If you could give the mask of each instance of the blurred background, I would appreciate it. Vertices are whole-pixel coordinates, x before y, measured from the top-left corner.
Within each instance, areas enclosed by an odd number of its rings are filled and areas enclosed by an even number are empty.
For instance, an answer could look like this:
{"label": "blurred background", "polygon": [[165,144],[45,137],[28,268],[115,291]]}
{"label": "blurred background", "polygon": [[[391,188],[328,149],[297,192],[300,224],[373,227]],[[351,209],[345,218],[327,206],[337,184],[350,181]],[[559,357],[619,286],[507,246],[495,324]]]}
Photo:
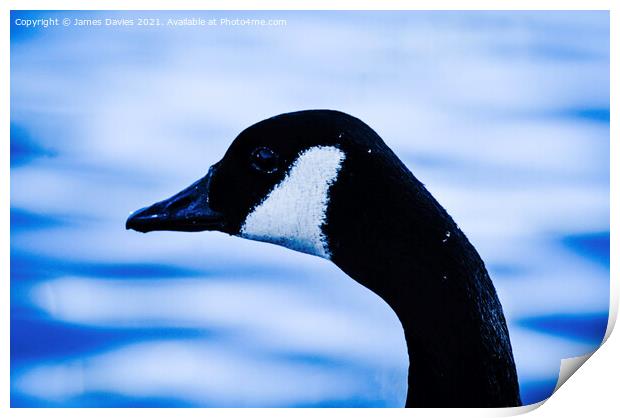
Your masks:
{"label": "blurred background", "polygon": [[[358,116],[376,130],[444,206],[478,249],[498,290],[509,325],[524,403],[548,398],[556,385],[561,360],[596,350],[607,325],[609,291],[609,14],[598,12],[161,12],[12,12],[11,37],[11,406],[400,406],[404,403],[408,360],[402,329],[395,315],[381,299],[353,281],[327,261],[275,246],[212,233],[136,233],[123,228],[129,212],[171,195],[205,174],[242,129],[269,116],[298,109],[333,108]],[[51,18],[160,18],[161,27],[24,27],[15,19]],[[166,20],[187,17],[285,19],[286,26],[169,27]]]}

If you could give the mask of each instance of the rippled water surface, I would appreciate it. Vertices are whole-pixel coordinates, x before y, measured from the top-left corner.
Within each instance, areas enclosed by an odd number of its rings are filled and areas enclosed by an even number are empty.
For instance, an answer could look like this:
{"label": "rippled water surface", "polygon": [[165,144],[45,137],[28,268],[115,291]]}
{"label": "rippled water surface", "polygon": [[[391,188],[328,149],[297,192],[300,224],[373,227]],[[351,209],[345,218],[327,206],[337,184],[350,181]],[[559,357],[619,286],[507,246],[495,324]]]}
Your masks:
{"label": "rippled water surface", "polygon": [[[609,296],[609,22],[607,12],[507,12],[501,13],[373,12],[62,13],[14,12],[11,19],[40,17],[161,18],[163,27],[11,28],[11,401],[13,406],[398,406],[405,402],[407,359],[402,327],[386,304],[325,260],[220,234],[136,233],[123,229],[128,212],[168,196],[205,174],[242,128],[267,117],[296,109],[333,108],[358,116],[374,128],[454,217],[484,258],[500,296],[509,324],[524,402],[544,400],[555,387],[561,359],[589,353],[598,346],[606,328]],[[287,19],[285,27],[167,27],[166,19],[189,17]]]}

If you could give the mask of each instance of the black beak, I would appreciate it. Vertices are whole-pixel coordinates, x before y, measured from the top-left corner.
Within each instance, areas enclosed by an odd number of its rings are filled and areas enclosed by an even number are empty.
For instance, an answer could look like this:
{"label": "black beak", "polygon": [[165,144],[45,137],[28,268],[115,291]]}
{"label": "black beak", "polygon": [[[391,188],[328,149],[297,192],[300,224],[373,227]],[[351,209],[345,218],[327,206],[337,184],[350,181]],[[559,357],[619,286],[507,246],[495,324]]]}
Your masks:
{"label": "black beak", "polygon": [[209,230],[215,230],[222,231],[225,227],[224,218],[222,214],[211,209],[209,205],[209,187],[215,168],[211,167],[207,175],[190,186],[172,197],[132,213],[126,221],[126,228],[145,233],[158,230],[195,232]]}

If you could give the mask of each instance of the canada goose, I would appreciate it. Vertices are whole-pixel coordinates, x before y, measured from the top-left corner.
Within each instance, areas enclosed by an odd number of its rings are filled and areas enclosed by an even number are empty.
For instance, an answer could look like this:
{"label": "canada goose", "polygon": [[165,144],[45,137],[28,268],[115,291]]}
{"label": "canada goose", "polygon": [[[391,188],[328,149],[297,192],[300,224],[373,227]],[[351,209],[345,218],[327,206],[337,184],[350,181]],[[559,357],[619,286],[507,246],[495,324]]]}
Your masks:
{"label": "canada goose", "polygon": [[326,110],[309,110],[275,116],[247,128],[233,141],[222,160],[210,167],[207,175],[173,197],[132,213],[125,227],[142,232],[161,230],[186,231],[219,231],[249,239],[273,243],[330,260],[349,276],[382,297],[396,313],[402,324],[410,359],[406,407],[504,407],[521,405],[519,389],[509,336],[502,309],[492,282],[478,253],[444,209],[373,130],[360,120],[341,112]]}

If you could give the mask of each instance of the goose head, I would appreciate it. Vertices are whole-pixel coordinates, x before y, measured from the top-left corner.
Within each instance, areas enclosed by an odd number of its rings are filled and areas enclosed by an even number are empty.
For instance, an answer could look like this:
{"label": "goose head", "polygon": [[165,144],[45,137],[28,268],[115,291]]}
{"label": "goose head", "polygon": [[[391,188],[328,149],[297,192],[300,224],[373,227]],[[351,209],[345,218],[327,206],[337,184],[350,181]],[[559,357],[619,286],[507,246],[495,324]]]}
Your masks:
{"label": "goose head", "polygon": [[[337,239],[330,237],[328,225],[337,224],[338,211],[331,205],[334,186],[341,181],[341,176],[357,178],[360,187],[339,192],[339,200],[360,200],[372,179],[374,160],[380,160],[387,147],[374,131],[358,119],[337,111],[303,111],[278,116],[260,122],[244,130],[232,143],[222,159],[210,167],[206,175],[176,195],[135,212],[127,219],[126,228],[142,232],[163,230],[174,231],[218,231],[248,239],[272,243],[298,251],[330,259]],[[355,197],[355,192],[363,193]]]}

